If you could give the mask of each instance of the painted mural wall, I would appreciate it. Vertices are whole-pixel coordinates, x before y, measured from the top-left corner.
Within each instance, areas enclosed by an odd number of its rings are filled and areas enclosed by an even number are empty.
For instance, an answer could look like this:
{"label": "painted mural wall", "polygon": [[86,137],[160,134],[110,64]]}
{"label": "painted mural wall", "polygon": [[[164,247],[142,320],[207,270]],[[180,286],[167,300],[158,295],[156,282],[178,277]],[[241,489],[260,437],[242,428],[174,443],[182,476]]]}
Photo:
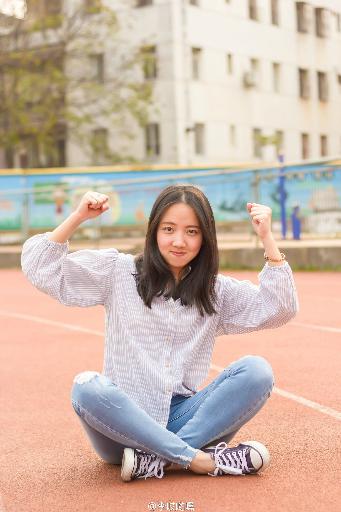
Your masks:
{"label": "painted mural wall", "polygon": [[[205,168],[203,169],[117,170],[101,172],[63,170],[59,172],[46,174],[35,171],[26,171],[26,175],[16,174],[0,174],[0,229],[5,231],[20,230],[24,221],[30,228],[45,229],[53,228],[71,213],[85,192],[94,189],[109,195],[111,209],[100,217],[102,226],[143,224],[147,221],[152,205],[158,193],[166,186],[172,183],[191,183],[200,187],[209,198],[217,222],[231,222],[247,220],[248,216],[245,206],[248,201],[258,202],[269,205],[273,210],[273,219],[278,221],[280,217],[279,168],[234,171],[230,170],[222,174],[222,168]],[[285,196],[286,214],[289,220],[295,207],[303,221],[303,229],[319,233],[341,232],[341,161],[285,167]]]}

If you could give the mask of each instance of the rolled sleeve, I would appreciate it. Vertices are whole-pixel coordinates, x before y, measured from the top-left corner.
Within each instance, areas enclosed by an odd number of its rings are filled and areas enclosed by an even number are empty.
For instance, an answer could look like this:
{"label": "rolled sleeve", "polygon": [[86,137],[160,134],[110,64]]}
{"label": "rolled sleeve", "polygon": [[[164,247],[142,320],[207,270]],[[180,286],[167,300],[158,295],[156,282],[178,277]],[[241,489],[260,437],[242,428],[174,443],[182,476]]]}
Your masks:
{"label": "rolled sleeve", "polygon": [[266,264],[259,275],[259,286],[247,281],[241,281],[228,277],[224,278],[222,306],[220,312],[220,320],[218,330],[219,334],[238,334],[262,329],[278,327],[286,323],[295,316],[298,310],[298,302],[297,293],[290,265],[286,262],[280,266],[271,266]]}
{"label": "rolled sleeve", "polygon": [[69,254],[69,242],[62,243],[54,242],[48,238],[48,233],[32,236],[23,245],[21,260],[22,270],[31,283],[39,290],[57,299],[64,305],[86,307],[105,303],[111,291],[115,263],[119,254],[116,249],[92,250],[81,250]]}

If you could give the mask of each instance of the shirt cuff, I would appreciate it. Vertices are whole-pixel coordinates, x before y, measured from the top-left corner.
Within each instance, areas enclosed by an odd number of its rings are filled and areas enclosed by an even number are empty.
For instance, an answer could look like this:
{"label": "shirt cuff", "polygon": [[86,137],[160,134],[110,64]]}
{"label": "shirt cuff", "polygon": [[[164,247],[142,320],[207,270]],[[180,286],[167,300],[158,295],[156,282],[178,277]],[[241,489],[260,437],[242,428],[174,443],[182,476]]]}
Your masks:
{"label": "shirt cuff", "polygon": [[66,242],[57,242],[52,240],[48,238],[48,235],[53,232],[47,232],[42,235],[42,239],[46,247],[49,247],[54,248],[57,250],[65,251],[66,248],[67,250],[68,252],[69,250],[69,243],[68,239]]}
{"label": "shirt cuff", "polygon": [[282,271],[289,272],[287,271],[291,272],[291,268],[288,262],[286,261],[284,261],[282,265],[277,266],[272,266],[267,263],[269,262],[266,262],[261,272],[260,271],[260,275],[267,272],[284,272]]}

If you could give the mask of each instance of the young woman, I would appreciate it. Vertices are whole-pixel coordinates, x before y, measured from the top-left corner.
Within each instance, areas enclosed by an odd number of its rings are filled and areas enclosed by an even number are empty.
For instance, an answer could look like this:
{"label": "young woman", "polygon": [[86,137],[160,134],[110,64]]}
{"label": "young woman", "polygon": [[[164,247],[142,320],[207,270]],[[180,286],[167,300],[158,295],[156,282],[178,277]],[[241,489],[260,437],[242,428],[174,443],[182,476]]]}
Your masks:
{"label": "young woman", "polygon": [[164,469],[179,467],[201,474],[216,476],[228,474],[243,475],[263,470],[269,463],[269,451],[258,441],[246,441],[232,448],[227,445],[239,429],[259,411],[270,395],[273,385],[273,373],[267,361],[258,356],[246,356],[230,364],[205,388],[198,392],[198,387],[207,376],[216,335],[239,334],[261,329],[278,327],[291,319],[297,311],[297,298],[291,270],[283,255],[278,250],[271,231],[271,208],[250,202],[246,205],[255,231],[263,244],[267,261],[259,277],[259,286],[218,274],[218,255],[214,217],[208,200],[199,189],[191,185],[176,185],[165,188],[157,198],[151,211],[143,254],[136,257],[120,253],[116,249],[68,251],[68,240],[82,222],[100,215],[109,208],[107,195],[87,191],[77,209],[54,231],[34,236],[25,242],[22,254],[22,269],[34,286],[66,305],[86,307],[101,304],[106,308],[105,353],[102,373],[86,370],[75,377],[71,394],[72,404],[97,454],[107,462],[121,465],[122,480],[164,476]]}

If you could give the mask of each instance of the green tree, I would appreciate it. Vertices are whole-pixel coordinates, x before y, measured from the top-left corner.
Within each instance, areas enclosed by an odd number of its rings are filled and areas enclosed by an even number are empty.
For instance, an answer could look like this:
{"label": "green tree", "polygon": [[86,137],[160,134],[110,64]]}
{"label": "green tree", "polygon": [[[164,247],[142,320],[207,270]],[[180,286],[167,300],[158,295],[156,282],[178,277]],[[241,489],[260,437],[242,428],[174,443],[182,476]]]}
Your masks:
{"label": "green tree", "polygon": [[7,18],[7,24],[0,24],[0,147],[4,151],[7,167],[13,167],[15,154],[22,155],[21,166],[42,167],[65,165],[63,158],[66,137],[79,146],[85,158],[95,164],[135,161],[128,152],[122,153],[122,147],[112,147],[108,135],[112,130],[119,135],[118,139],[128,141],[132,136],[132,123],[145,126],[152,103],[152,81],[143,79],[144,54],[123,39],[116,12],[99,0],[85,0],[78,2],[68,2],[45,0],[30,0],[25,19]]}

